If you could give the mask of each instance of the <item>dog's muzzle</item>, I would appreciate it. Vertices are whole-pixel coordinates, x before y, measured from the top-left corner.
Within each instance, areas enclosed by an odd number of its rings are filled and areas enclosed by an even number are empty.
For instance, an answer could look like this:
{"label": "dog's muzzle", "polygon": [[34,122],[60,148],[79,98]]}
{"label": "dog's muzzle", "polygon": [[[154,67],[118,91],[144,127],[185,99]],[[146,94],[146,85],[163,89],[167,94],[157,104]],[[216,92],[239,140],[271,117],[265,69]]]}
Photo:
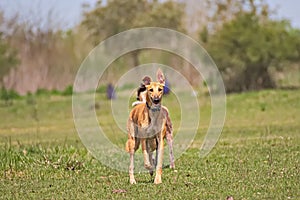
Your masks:
{"label": "dog's muzzle", "polygon": [[160,98],[154,98],[153,101],[154,104],[156,104],[160,103]]}

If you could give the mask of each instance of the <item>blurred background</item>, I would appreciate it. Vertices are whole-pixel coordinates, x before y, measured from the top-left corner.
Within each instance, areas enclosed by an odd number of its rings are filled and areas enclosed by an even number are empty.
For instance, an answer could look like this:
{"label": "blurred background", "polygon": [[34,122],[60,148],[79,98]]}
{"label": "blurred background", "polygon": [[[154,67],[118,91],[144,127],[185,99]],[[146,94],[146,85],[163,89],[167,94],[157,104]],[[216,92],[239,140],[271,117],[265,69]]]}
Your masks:
{"label": "blurred background", "polygon": [[[113,35],[131,28],[152,26],[169,28],[185,33],[201,44],[213,58],[222,74],[227,92],[239,92],[269,88],[300,88],[300,15],[297,9],[300,3],[296,1],[246,0],[191,0],[187,1],[173,0],[79,0],[68,1],[50,0],[34,0],[30,1],[22,0],[1,0],[0,5],[0,83],[3,93],[11,92],[21,95],[43,91],[72,91],[73,82],[77,71],[82,61],[99,42]],[[201,77],[182,59],[169,53],[157,50],[140,50],[129,53],[115,61],[105,74],[102,83],[106,84],[110,83],[115,84],[121,75],[135,66],[152,61],[154,56],[163,64],[173,67],[184,75],[192,85],[197,86],[201,81]]]}

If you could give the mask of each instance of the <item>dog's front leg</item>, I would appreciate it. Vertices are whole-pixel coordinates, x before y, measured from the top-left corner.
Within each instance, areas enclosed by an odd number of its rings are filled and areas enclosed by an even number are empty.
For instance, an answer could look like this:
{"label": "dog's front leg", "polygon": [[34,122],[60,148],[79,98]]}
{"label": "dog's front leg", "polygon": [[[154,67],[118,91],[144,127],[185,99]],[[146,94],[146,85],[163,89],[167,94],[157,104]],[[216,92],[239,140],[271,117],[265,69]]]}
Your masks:
{"label": "dog's front leg", "polygon": [[154,181],[155,184],[159,184],[162,183],[161,177],[162,175],[163,156],[164,146],[164,136],[166,132],[165,124],[167,120],[163,119],[163,125],[158,137],[157,155],[156,159],[157,159],[156,171],[156,175]]}
{"label": "dog's front leg", "polygon": [[157,162],[156,169],[156,173],[154,181],[155,184],[159,184],[162,183],[161,177],[162,173],[163,156],[163,149],[164,151],[163,144],[163,138],[161,137],[159,138],[158,139],[158,144],[157,153],[157,157],[156,157],[157,159],[156,164]]}
{"label": "dog's front leg", "polygon": [[128,120],[127,128],[128,130],[128,139],[126,145],[126,150],[129,152],[130,156],[129,172],[130,182],[132,184],[136,184],[136,182],[134,176],[134,154],[137,149],[139,145],[139,141],[136,141],[135,135],[135,131],[134,122],[133,124],[132,120]]}

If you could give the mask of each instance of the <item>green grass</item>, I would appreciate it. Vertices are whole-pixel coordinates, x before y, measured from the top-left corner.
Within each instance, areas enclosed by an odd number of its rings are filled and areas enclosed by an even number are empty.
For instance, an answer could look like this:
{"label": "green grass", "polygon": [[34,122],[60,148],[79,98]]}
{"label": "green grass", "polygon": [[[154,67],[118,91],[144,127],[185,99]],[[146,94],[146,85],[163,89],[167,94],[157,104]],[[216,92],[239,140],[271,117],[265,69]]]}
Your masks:
{"label": "green grass", "polygon": [[[12,106],[0,105],[0,199],[224,199],[231,195],[236,199],[298,199],[300,195],[299,173],[300,147],[300,91],[269,90],[265,91],[227,95],[227,113],[225,126],[219,142],[207,157],[199,159],[199,150],[210,119],[210,111],[209,98],[203,95],[199,97],[201,116],[200,126],[196,137],[189,150],[182,155],[176,162],[176,171],[165,168],[163,172],[163,183],[159,185],[153,185],[153,179],[147,174],[136,174],[137,185],[130,185],[127,173],[116,171],[105,166],[91,156],[80,142],[73,124],[70,96],[32,96],[33,100],[25,97],[14,101]],[[127,136],[121,133],[112,121],[112,116],[109,111],[109,102],[105,100],[103,95],[97,95],[98,108],[97,112],[100,124],[105,128],[109,138],[117,144],[123,146]],[[180,120],[180,113],[176,107],[178,103],[173,96],[165,98],[164,103],[168,106],[176,129]]]}

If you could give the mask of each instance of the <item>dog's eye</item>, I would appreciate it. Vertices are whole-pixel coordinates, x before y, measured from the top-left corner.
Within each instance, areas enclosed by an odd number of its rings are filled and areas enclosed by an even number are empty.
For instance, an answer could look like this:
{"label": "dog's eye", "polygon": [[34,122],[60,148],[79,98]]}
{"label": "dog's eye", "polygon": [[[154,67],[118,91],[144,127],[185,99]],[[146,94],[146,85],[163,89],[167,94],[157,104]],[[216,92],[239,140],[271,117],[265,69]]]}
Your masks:
{"label": "dog's eye", "polygon": [[151,89],[149,89],[150,92],[154,92],[153,91],[152,87]]}
{"label": "dog's eye", "polygon": [[158,91],[161,92],[163,90],[160,88],[158,88]]}

